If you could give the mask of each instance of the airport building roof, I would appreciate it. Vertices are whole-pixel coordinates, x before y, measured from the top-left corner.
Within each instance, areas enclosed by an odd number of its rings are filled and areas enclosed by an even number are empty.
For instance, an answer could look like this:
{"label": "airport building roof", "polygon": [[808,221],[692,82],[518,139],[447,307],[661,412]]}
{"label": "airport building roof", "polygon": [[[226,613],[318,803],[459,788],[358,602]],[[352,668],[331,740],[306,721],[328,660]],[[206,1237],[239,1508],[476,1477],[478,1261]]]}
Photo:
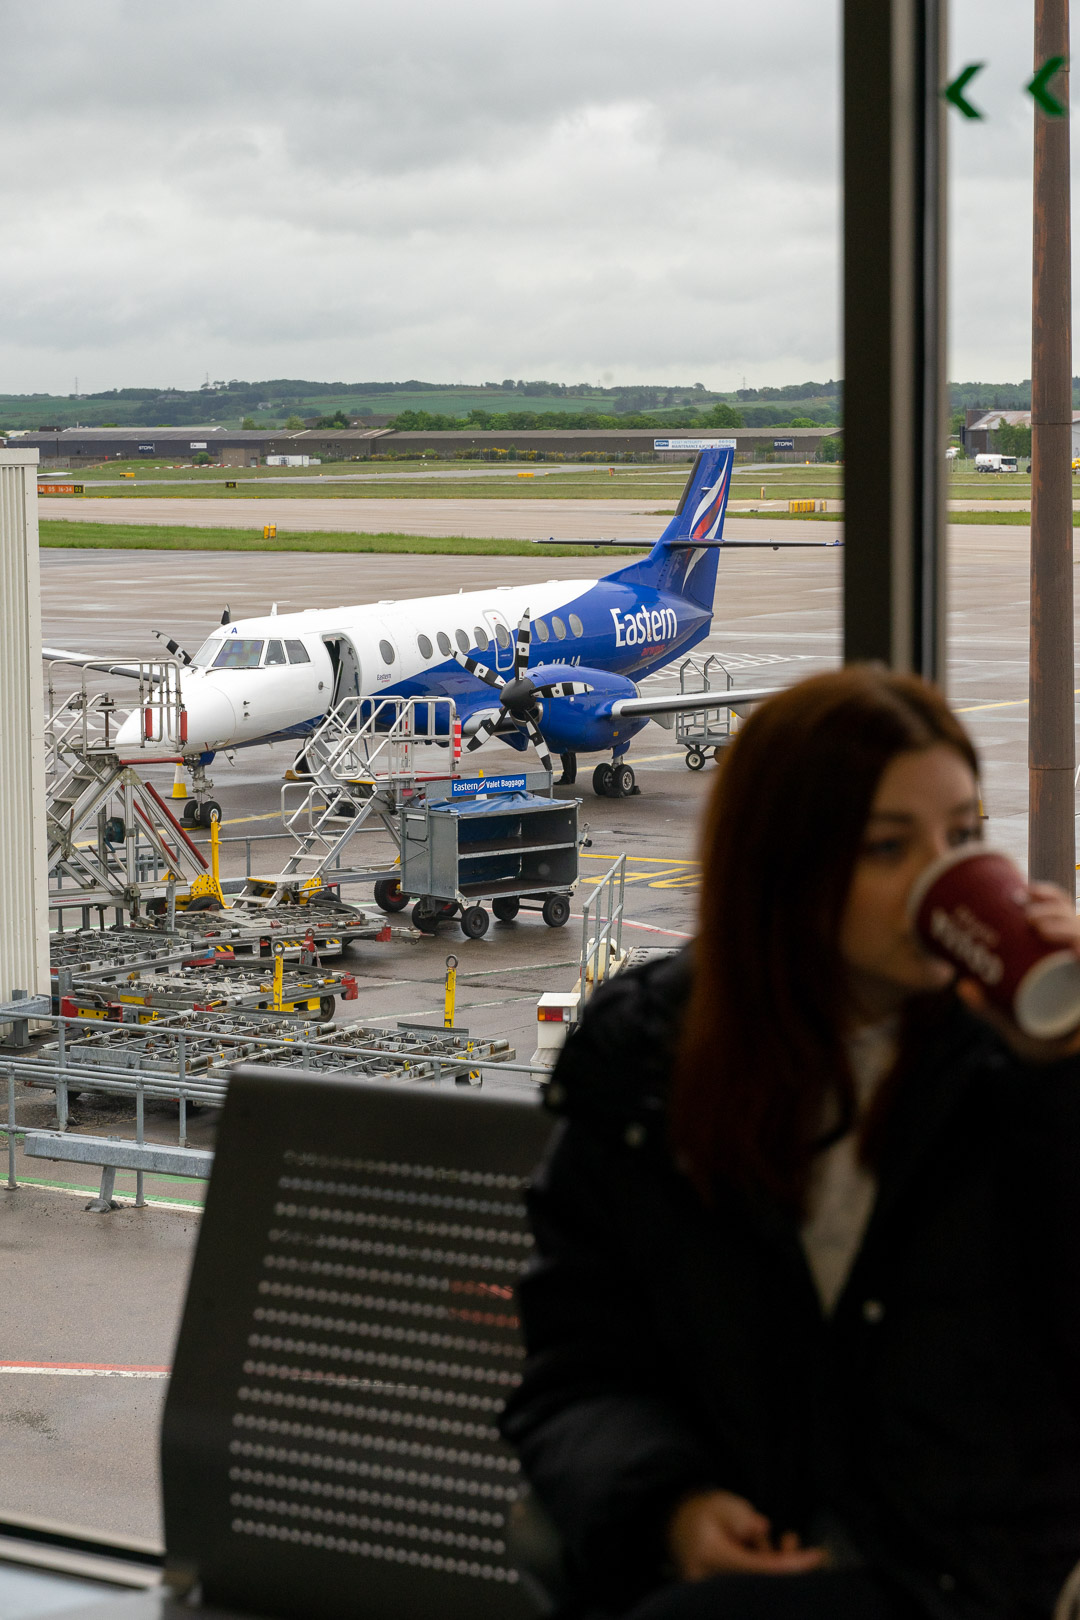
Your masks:
{"label": "airport building roof", "polygon": [[[734,439],[737,453],[779,455],[796,461],[813,456],[823,440],[840,431],[834,427],[721,429],[709,427],[664,430],[649,428],[399,431],[384,427],[287,430],[239,430],[215,424],[180,427],[71,428],[19,433],[10,441],[27,448],[37,448],[45,460],[185,457],[204,451],[238,465],[275,453],[337,458],[368,458],[373,452],[406,454],[432,450],[452,456],[478,452],[553,453],[570,457],[585,455],[656,454],[662,459],[692,455],[691,443],[702,438]],[[670,437],[671,447],[657,444]]]}

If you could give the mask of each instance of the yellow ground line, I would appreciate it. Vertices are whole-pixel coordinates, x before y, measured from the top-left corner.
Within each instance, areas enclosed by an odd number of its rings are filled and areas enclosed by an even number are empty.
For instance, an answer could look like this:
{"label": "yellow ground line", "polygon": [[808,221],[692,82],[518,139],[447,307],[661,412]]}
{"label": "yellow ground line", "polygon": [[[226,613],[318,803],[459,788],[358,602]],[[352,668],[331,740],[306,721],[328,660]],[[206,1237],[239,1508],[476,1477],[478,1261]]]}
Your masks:
{"label": "yellow ground line", "polygon": [[[682,866],[687,867],[700,865],[697,861],[692,860],[658,857],[652,857],[626,854],[627,861],[648,862],[666,867]],[[611,862],[619,857],[602,854],[592,854],[582,851],[581,859]]]}
{"label": "yellow ground line", "polygon": [[[956,710],[957,713],[979,712],[980,711],[1005,707],[1024,706],[1029,705],[1030,699],[1026,699],[989,703],[971,706]],[[1080,688],[1074,689],[1073,696],[1080,695]]]}

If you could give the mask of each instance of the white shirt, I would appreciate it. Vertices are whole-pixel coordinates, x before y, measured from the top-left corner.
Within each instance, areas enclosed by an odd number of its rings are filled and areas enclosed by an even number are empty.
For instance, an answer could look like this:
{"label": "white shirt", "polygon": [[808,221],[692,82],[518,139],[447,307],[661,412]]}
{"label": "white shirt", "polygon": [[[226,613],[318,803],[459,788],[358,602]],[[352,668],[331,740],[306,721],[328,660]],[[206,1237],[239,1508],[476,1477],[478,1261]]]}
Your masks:
{"label": "white shirt", "polygon": [[893,1065],[897,1055],[898,1019],[891,1018],[859,1031],[847,1042],[847,1053],[856,1087],[856,1118],[853,1129],[818,1156],[813,1169],[806,1218],[801,1229],[802,1244],[825,1314],[831,1315],[842,1292],[869,1221],[877,1191],[876,1176],[858,1161],[858,1126],[868,1110],[880,1084]]}

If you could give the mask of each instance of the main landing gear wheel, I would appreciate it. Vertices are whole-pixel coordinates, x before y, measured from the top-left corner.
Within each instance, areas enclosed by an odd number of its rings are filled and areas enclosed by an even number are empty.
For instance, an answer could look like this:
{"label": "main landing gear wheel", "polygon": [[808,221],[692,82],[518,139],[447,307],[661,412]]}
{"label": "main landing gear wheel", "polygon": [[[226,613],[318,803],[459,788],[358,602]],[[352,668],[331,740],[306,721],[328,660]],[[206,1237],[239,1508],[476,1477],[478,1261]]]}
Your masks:
{"label": "main landing gear wheel", "polygon": [[545,901],[542,908],[542,919],[549,927],[556,928],[564,926],[570,917],[570,902],[568,897],[564,895],[551,895]]}
{"label": "main landing gear wheel", "polygon": [[462,930],[469,939],[480,939],[486,934],[489,924],[488,912],[481,906],[477,905],[468,908],[461,914],[460,923]]}
{"label": "main landing gear wheel", "polygon": [[634,793],[636,784],[634,771],[627,763],[617,765],[613,768],[612,785],[610,792],[610,796],[617,798],[630,796]]}
{"label": "main landing gear wheel", "polygon": [[688,768],[693,771],[700,771],[705,766],[705,756],[699,749],[691,749],[687,751],[685,762]]}
{"label": "main landing gear wheel", "polygon": [[498,921],[506,923],[512,922],[518,914],[520,909],[520,902],[517,898],[503,897],[492,901],[492,912]]}
{"label": "main landing gear wheel", "polygon": [[381,879],[374,884],[373,895],[375,904],[386,913],[395,914],[405,909],[408,904],[408,897],[401,892],[400,883],[397,879]]}
{"label": "main landing gear wheel", "polygon": [[602,762],[594,769],[592,781],[593,790],[598,796],[605,797],[611,796],[611,792],[614,773],[614,768],[610,763]]}

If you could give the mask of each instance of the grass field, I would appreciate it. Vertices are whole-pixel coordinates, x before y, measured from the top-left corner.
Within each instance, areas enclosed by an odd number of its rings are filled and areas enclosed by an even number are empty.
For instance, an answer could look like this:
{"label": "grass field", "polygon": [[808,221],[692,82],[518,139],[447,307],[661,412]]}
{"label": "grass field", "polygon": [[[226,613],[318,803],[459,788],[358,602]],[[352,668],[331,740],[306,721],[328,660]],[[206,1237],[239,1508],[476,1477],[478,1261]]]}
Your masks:
{"label": "grass field", "polygon": [[[556,546],[513,539],[440,536],[430,537],[392,533],[341,533],[313,531],[283,534],[272,540],[264,540],[261,533],[229,528],[139,525],[84,524],[62,520],[41,520],[40,543],[43,547],[87,549],[152,549],[222,551],[443,554],[448,555],[489,555],[596,556],[609,548],[586,546]],[[619,548],[618,555],[634,555],[636,548]],[[642,541],[640,551],[647,552],[651,543]]]}

